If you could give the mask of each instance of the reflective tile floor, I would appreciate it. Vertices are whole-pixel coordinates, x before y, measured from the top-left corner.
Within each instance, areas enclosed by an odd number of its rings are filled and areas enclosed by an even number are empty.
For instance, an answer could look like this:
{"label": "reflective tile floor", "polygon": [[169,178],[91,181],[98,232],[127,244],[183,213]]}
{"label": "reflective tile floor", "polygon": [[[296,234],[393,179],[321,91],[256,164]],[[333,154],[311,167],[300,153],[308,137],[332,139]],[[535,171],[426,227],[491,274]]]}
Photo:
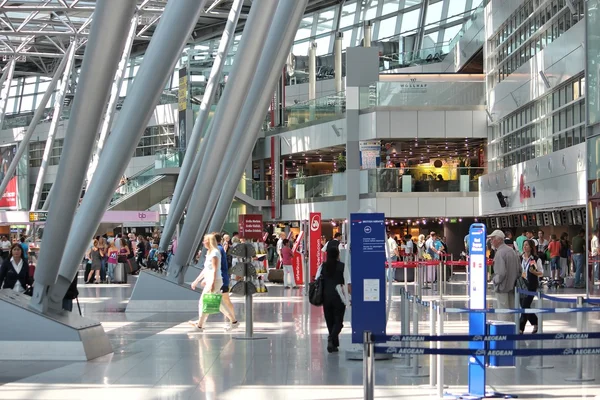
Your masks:
{"label": "reflective tile floor", "polygon": [[[346,361],[343,352],[331,355],[326,352],[326,330],[321,311],[304,301],[299,290],[284,290],[281,286],[271,285],[269,294],[255,297],[254,307],[255,335],[266,339],[249,341],[234,339],[243,335],[245,318],[243,299],[234,299],[241,325],[235,332],[224,333],[223,316],[211,316],[205,333],[196,332],[186,321],[197,316],[193,313],[124,313],[135,279],[128,285],[79,285],[81,305],[84,315],[100,320],[108,333],[115,353],[89,362],[0,362],[0,399],[223,399],[358,400],[363,398],[361,361]],[[582,384],[565,380],[576,375],[575,357],[546,357],[543,365],[554,367],[550,369],[531,369],[541,364],[538,357],[518,359],[516,368],[487,369],[489,390],[516,395],[523,399],[600,399],[600,360],[596,355],[583,358],[583,376],[594,380]],[[437,399],[437,391],[427,387],[430,377],[410,377],[414,369],[404,367],[405,360],[396,359],[389,361],[377,361],[375,367],[376,399]],[[449,393],[460,394],[466,392],[467,378],[466,358],[444,357],[444,381]],[[568,314],[545,316],[544,332],[575,332],[577,316]],[[465,287],[462,282],[447,284],[447,306],[462,307],[466,305]],[[467,317],[463,313],[447,316],[444,327],[446,333],[467,333]],[[398,291],[401,286],[397,283],[394,287],[393,305],[388,326],[388,333],[400,333]],[[350,349],[350,312],[347,310],[341,348]],[[587,330],[596,331],[600,328],[599,313],[587,313]],[[424,312],[419,317],[420,333],[429,332],[428,314]],[[418,374],[429,373],[429,356],[423,356]],[[558,295],[573,298],[579,292],[563,289],[553,292]],[[424,289],[425,299],[439,298],[434,290]],[[600,341],[586,341],[585,346],[600,346]],[[567,343],[547,343],[547,346],[567,347]],[[538,342],[522,342],[521,346],[536,346]],[[558,307],[558,304],[545,304],[544,307]]]}

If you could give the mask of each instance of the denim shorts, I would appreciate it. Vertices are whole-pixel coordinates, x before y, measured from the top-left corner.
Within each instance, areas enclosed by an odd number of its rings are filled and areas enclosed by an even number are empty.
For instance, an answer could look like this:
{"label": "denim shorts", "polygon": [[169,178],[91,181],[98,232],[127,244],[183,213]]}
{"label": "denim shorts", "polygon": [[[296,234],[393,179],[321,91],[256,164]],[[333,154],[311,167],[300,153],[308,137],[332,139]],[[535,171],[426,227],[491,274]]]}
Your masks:
{"label": "denim shorts", "polygon": [[560,257],[552,257],[551,260],[551,270],[561,270],[560,263]]}

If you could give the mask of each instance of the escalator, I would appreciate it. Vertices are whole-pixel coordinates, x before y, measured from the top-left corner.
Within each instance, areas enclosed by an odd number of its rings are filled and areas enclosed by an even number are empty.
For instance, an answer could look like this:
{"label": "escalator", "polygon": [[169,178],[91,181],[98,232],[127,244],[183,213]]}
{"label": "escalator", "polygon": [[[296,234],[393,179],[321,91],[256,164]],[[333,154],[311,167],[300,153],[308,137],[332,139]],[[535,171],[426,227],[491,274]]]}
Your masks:
{"label": "escalator", "polygon": [[176,175],[157,175],[155,166],[153,163],[133,176],[129,177],[126,182],[120,185],[115,192],[109,206],[109,210],[146,210],[156,204],[172,195],[174,190],[177,177]]}

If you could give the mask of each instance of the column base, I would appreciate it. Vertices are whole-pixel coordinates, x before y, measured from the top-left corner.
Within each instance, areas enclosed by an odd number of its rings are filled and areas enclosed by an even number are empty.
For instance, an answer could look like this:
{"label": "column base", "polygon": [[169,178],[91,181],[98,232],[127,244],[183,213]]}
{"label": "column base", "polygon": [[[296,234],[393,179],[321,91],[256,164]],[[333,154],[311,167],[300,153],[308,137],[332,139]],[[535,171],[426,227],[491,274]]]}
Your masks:
{"label": "column base", "polygon": [[198,312],[198,304],[200,292],[192,290],[189,284],[180,285],[170,280],[164,275],[145,270],[140,273],[125,312]]}
{"label": "column base", "polygon": [[79,316],[76,309],[72,312],[54,312],[42,313],[29,307],[30,297],[15,292],[9,289],[0,290],[0,314],[8,323],[0,324],[0,360],[69,361],[86,361],[114,353],[112,346],[101,324],[91,319]]}

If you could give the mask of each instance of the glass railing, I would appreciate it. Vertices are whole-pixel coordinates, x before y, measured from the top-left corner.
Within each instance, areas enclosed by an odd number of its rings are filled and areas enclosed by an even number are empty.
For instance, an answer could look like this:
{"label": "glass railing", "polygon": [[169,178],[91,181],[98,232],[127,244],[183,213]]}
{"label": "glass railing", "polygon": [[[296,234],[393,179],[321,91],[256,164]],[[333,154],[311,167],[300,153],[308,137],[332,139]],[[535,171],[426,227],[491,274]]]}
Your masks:
{"label": "glass railing", "polygon": [[328,174],[324,175],[321,175],[284,180],[284,191],[283,195],[285,200],[304,199],[334,196],[333,174]]}
{"label": "glass railing", "polygon": [[341,92],[336,94],[323,97],[294,105],[286,108],[286,126],[290,129],[295,129],[319,120],[333,120],[343,118],[346,107],[346,99],[345,92]]}
{"label": "glass railing", "polygon": [[485,96],[485,85],[483,81],[457,81],[433,82],[426,80],[405,80],[407,81],[384,82],[378,82],[368,87],[360,88],[360,109],[366,109],[374,107],[416,107],[439,106],[478,106],[484,104]]}
{"label": "glass railing", "polygon": [[155,156],[155,162],[154,167],[155,169],[174,168],[178,168],[181,166],[180,161],[183,157],[183,153],[174,148],[167,148],[169,149],[160,150],[156,151]]}
{"label": "glass railing", "polygon": [[464,35],[467,31],[473,24],[475,19],[483,17],[483,11],[489,0],[481,1],[481,4],[474,10],[469,19],[464,23],[463,27],[453,39],[449,43],[449,49],[452,50]]}
{"label": "glass railing", "polygon": [[400,168],[388,168],[372,169],[368,170],[368,193],[411,192],[479,192],[478,177],[485,173],[484,168],[452,167],[445,167],[437,168],[433,166],[422,166],[424,167]]}
{"label": "glass railing", "polygon": [[396,53],[380,54],[380,71],[384,71],[418,65],[440,62],[446,57],[451,48],[449,40],[448,42],[438,43],[436,46],[424,48],[417,52],[411,51]]}
{"label": "glass railing", "polygon": [[257,181],[250,179],[243,179],[238,186],[238,190],[243,193],[251,197],[256,200],[268,200],[270,197],[268,191],[268,181]]}

